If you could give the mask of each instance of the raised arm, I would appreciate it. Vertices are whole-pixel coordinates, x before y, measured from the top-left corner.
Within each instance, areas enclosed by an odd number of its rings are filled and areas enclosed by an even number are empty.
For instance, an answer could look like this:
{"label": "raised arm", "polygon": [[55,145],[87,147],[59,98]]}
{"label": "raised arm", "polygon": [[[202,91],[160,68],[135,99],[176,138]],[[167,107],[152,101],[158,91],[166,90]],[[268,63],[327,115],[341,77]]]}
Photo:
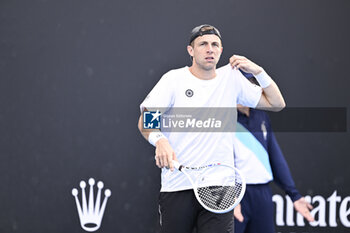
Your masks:
{"label": "raised arm", "polygon": [[263,92],[259,101],[256,108],[262,109],[270,111],[279,111],[283,109],[286,105],[283,97],[277,85],[269,76],[264,70],[263,68],[251,61],[245,57],[237,55],[233,55],[230,59],[230,63],[233,68],[240,69],[247,73],[252,73],[259,83],[262,88],[263,88]]}

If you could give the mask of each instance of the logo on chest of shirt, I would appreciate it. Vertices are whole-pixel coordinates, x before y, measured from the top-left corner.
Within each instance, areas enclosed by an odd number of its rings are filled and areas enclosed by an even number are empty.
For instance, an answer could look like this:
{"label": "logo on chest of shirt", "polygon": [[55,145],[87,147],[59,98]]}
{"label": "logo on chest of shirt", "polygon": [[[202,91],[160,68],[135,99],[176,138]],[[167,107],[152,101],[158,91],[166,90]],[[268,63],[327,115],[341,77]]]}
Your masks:
{"label": "logo on chest of shirt", "polygon": [[188,88],[185,92],[186,96],[188,97],[192,97],[194,93],[193,90],[189,89]]}

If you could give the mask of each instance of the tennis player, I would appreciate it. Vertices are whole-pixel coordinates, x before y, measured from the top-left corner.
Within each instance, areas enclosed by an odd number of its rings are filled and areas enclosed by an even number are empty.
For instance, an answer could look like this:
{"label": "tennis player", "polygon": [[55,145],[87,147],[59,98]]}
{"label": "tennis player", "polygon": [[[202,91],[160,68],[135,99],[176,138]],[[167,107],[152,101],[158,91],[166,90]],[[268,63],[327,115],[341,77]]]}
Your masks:
{"label": "tennis player", "polygon": [[[215,27],[208,25],[201,25],[192,30],[187,50],[192,59],[192,65],[172,70],[165,73],[140,106],[142,112],[150,110],[154,111],[160,108],[172,109],[180,107],[189,107],[193,108],[202,107],[210,108],[219,107],[235,108],[237,103],[254,108],[263,108],[278,111],[285,107],[285,102],[276,84],[263,68],[243,56],[234,55],[230,59],[230,63],[217,69],[216,66],[223,51],[221,34]],[[223,214],[215,214],[206,210],[197,202],[188,179],[180,172],[174,169],[172,160],[177,160],[184,164],[192,167],[213,163],[219,161],[225,163],[233,164],[233,144],[234,132],[226,133],[193,133],[180,132],[172,133],[143,129],[143,114],[141,114],[138,126],[141,133],[155,148],[155,164],[162,169],[161,178],[161,187],[159,199],[160,224],[162,233],[191,233],[195,226],[198,233],[214,233],[233,232],[233,211]],[[252,85],[241,73],[238,69],[254,74],[261,86]],[[233,124],[237,119],[232,119]]]}
{"label": "tennis player", "polygon": [[[238,120],[236,138],[234,139],[235,165],[243,174],[247,183],[246,192],[242,200],[240,205],[236,207],[234,211],[235,221],[235,233],[252,233],[261,232],[262,228],[264,233],[274,233],[274,206],[272,200],[272,194],[269,183],[273,180],[286,192],[293,202],[296,210],[309,221],[315,221],[310,212],[312,206],[300,194],[296,188],[286,161],[284,157],[273,132],[272,132],[269,118],[266,112],[238,105]],[[254,76],[250,78],[254,81]]]}

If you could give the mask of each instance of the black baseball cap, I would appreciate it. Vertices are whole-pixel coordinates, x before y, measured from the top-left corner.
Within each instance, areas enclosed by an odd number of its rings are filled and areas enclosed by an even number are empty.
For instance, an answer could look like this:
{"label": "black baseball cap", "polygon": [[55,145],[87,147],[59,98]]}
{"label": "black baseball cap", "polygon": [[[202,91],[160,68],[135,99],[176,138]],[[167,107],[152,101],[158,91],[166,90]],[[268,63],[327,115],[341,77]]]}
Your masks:
{"label": "black baseball cap", "polygon": [[189,42],[190,45],[197,37],[202,36],[208,34],[213,34],[217,36],[222,40],[220,33],[215,27],[208,24],[205,24],[198,26],[192,29]]}

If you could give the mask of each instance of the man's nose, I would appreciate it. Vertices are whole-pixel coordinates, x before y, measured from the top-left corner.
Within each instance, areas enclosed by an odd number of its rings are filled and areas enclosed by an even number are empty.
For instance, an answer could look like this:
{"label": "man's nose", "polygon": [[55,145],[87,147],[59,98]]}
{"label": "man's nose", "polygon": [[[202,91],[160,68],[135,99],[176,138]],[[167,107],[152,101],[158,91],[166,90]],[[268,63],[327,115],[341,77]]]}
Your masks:
{"label": "man's nose", "polygon": [[210,53],[208,54],[213,53],[213,46],[209,44],[207,47],[207,53]]}

